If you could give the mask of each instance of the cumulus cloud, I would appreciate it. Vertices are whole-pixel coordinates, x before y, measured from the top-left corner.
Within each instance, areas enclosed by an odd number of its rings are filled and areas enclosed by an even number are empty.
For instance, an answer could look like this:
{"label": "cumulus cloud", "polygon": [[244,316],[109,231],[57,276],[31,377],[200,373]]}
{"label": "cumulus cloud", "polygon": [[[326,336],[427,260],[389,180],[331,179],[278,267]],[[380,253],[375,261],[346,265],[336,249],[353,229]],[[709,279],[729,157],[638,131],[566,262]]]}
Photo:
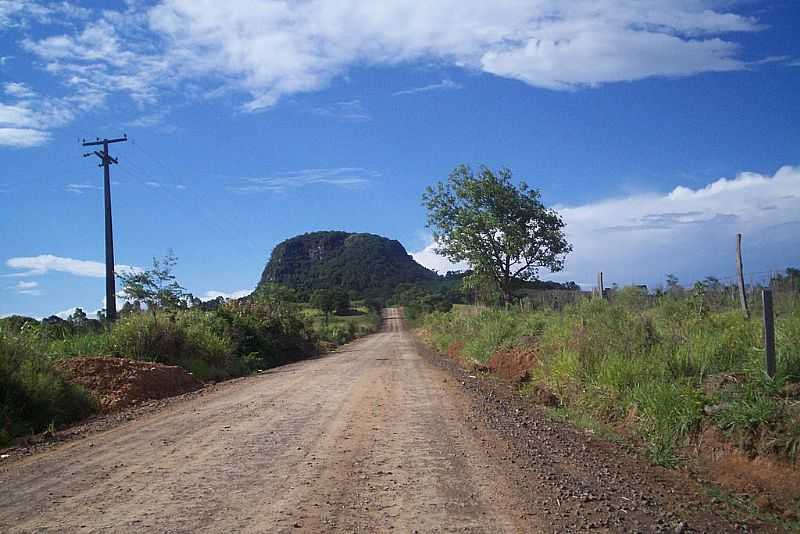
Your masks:
{"label": "cumulus cloud", "polygon": [[269,177],[259,178],[243,178],[242,184],[229,187],[230,191],[237,193],[260,193],[265,192],[284,193],[291,189],[314,185],[329,185],[351,189],[366,186],[379,176],[378,173],[360,168],[345,167],[341,168],[319,169],[307,169],[289,172]]}
{"label": "cumulus cloud", "polygon": [[19,148],[29,148],[41,145],[47,142],[51,137],[49,133],[44,131],[28,128],[8,128],[0,127],[0,146]]}
{"label": "cumulus cloud", "polygon": [[461,271],[469,269],[469,264],[465,262],[454,263],[436,253],[436,244],[432,241],[422,249],[411,253],[412,258],[420,264],[443,275],[450,271]]}
{"label": "cumulus cloud", "polygon": [[[565,272],[551,274],[550,278],[591,285],[598,271],[603,271],[608,282],[653,284],[663,281],[666,273],[674,273],[687,282],[707,275],[730,276],[735,273],[734,242],[736,233],[744,234],[745,267],[748,272],[779,270],[797,263],[797,236],[800,229],[800,167],[784,166],[772,176],[749,172],[742,173],[733,178],[722,178],[700,189],[679,186],[665,194],[656,193],[609,199],[578,206],[555,206],[567,223],[566,232],[575,250],[567,257]],[[433,244],[412,255],[421,263],[442,272],[455,267],[433,253]]]}
{"label": "cumulus cloud", "polygon": [[[6,260],[5,265],[11,269],[22,271],[3,275],[9,277],[26,277],[43,275],[49,272],[59,272],[84,277],[105,278],[105,264],[100,262],[75,259],[55,256],[47,254],[29,257],[13,257]],[[115,268],[116,272],[141,271],[138,267],[117,264]]]}
{"label": "cumulus cloud", "polygon": [[243,289],[230,292],[226,292],[214,290],[210,290],[206,292],[201,296],[201,300],[212,300],[222,296],[225,299],[237,299],[245,297],[251,294],[254,290],[254,288],[247,289]]}

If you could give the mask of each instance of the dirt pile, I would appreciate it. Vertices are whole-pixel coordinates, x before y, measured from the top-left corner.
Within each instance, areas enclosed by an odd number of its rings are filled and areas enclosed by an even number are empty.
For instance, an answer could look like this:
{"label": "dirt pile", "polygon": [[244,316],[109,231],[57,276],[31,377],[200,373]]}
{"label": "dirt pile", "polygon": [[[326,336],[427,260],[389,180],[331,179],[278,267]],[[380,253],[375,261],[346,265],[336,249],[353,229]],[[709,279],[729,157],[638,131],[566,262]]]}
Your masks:
{"label": "dirt pile", "polygon": [[753,503],[761,512],[768,512],[779,515],[788,520],[797,521],[796,503],[800,497],[800,473],[794,464],[789,464],[773,455],[750,455],[736,446],[715,427],[707,426],[702,432],[693,447],[686,451],[694,454],[693,469],[703,478],[708,479],[730,490],[736,496],[754,498]]}
{"label": "dirt pile", "polygon": [[118,358],[73,358],[60,361],[57,365],[64,373],[69,381],[84,386],[96,396],[102,411],[109,412],[121,409],[145,401],[169,397],[203,388],[203,383],[182,367]]}
{"label": "dirt pile", "polygon": [[535,348],[530,346],[517,346],[495,352],[488,361],[487,365],[492,372],[505,379],[515,382],[526,382],[529,378],[529,371],[536,365],[538,358]]}

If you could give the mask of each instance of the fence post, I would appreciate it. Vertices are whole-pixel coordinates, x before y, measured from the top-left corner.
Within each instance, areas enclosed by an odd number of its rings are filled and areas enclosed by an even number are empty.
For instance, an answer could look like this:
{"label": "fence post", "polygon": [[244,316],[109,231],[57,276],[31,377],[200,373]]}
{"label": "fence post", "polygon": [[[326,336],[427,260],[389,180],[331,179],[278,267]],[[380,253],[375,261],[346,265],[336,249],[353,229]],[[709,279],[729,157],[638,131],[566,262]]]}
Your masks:
{"label": "fence post", "polygon": [[750,315],[747,303],[747,299],[745,290],[741,249],[741,242],[742,236],[739,232],[737,235],[737,268],[739,291],[740,303],[744,314],[747,319],[749,319]]}
{"label": "fence post", "polygon": [[604,286],[603,273],[602,271],[598,273],[597,280],[597,293],[600,298],[604,298]]}
{"label": "fence post", "polygon": [[762,293],[763,309],[763,321],[766,367],[768,376],[772,379],[775,375],[776,371],[775,338],[773,304],[773,297],[771,289],[764,289]]}

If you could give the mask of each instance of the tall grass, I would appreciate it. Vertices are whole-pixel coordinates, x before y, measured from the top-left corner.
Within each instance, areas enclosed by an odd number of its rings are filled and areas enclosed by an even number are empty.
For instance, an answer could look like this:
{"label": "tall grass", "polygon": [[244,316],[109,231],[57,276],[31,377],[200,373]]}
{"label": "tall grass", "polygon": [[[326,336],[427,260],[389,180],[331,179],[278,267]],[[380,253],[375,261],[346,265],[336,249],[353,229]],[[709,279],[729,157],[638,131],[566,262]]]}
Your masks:
{"label": "tall grass", "polygon": [[[714,420],[723,430],[745,442],[759,430],[780,428],[783,415],[777,392],[782,383],[800,380],[800,305],[784,307],[777,319],[778,376],[773,380],[764,379],[761,323],[756,319],[747,320],[736,310],[710,312],[691,297],[664,296],[653,303],[631,289],[612,302],[600,299],[585,300],[565,308],[564,312],[487,310],[473,314],[454,312],[431,314],[423,321],[435,346],[444,352],[455,342],[463,343],[463,355],[483,363],[499,350],[514,345],[536,345],[541,358],[531,371],[532,380],[558,395],[563,405],[589,413],[604,421],[621,425],[637,439],[641,440],[657,463],[672,465],[679,461],[678,452],[689,436],[701,427],[704,405],[721,405]],[[714,377],[725,373],[738,377],[735,387],[708,388]]]}
{"label": "tall grass", "polygon": [[6,445],[14,436],[43,431],[51,425],[56,426],[83,418],[94,411],[95,405],[88,393],[81,387],[68,383],[51,365],[50,359],[39,350],[39,344],[35,337],[25,332],[14,332],[0,325],[0,446]]}

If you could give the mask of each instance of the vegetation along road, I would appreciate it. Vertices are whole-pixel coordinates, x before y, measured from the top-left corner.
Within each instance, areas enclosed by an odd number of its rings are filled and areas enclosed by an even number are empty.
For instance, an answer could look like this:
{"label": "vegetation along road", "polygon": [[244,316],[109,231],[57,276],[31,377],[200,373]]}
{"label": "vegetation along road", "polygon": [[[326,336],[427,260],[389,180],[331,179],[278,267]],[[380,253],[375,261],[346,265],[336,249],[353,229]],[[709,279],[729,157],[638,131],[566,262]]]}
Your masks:
{"label": "vegetation along road", "polygon": [[550,420],[506,393],[503,385],[476,379],[447,360],[427,353],[404,327],[398,310],[388,309],[381,332],[355,342],[330,355],[285,366],[264,374],[227,383],[207,394],[174,402],[157,412],[0,466],[0,532],[56,531],[239,532],[395,531],[552,532],[575,531],[732,531],[746,527],[733,523],[681,475],[648,465],[631,452]]}

